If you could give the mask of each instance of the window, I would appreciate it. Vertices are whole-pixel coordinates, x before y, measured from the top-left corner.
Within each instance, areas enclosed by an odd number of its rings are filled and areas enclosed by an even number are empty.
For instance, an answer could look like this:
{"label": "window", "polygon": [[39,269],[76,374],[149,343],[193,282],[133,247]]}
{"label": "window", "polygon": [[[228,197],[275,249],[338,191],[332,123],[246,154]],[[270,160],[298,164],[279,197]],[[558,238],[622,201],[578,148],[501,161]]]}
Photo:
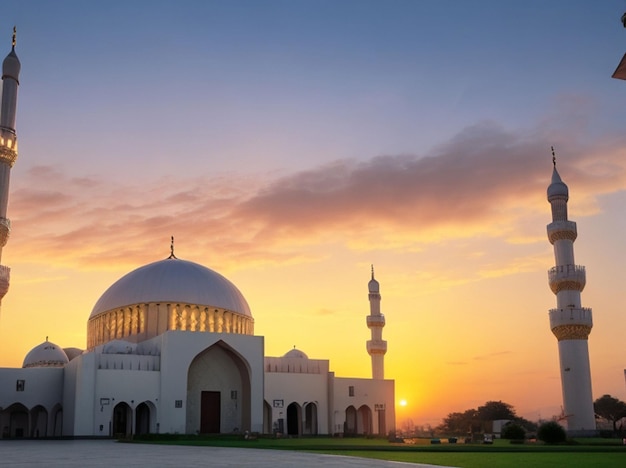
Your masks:
{"label": "window", "polygon": [[232,400],[236,400],[237,398],[237,391],[235,390],[231,390],[231,398]]}
{"label": "window", "polygon": [[175,400],[175,408],[182,408],[183,406],[183,401],[181,400]]}
{"label": "window", "polygon": [[25,389],[25,380],[17,380],[16,383],[16,391],[19,392],[23,392]]}
{"label": "window", "polygon": [[349,389],[349,396],[352,397],[355,395],[354,388],[354,386],[349,386],[348,391]]}

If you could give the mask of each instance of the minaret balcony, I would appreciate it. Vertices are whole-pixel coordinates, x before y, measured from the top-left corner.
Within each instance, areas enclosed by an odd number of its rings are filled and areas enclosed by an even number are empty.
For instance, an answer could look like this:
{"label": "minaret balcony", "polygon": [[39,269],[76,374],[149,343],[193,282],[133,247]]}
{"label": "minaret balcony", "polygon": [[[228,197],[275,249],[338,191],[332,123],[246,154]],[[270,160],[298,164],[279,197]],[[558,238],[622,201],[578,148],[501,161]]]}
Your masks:
{"label": "minaret balcony", "polygon": [[548,271],[549,283],[551,290],[555,294],[563,290],[571,290],[582,291],[586,284],[586,272],[584,266],[568,264],[553,267]]}
{"label": "minaret balcony", "polygon": [[550,243],[553,244],[557,241],[567,239],[565,240],[575,241],[577,237],[577,230],[576,223],[572,221],[555,221],[547,225],[547,232]]}
{"label": "minaret balcony", "polygon": [[4,265],[0,265],[0,300],[5,296],[8,291],[9,287],[10,277],[10,268]]}
{"label": "minaret balcony", "polygon": [[370,355],[375,354],[385,354],[387,351],[387,342],[384,340],[368,340],[366,344],[367,347],[367,351]]}
{"label": "minaret balcony", "polygon": [[549,310],[550,325],[551,329],[564,325],[577,324],[584,325],[589,327],[593,327],[592,313],[592,309],[583,307],[577,308],[574,307],[570,308],[558,308]]}
{"label": "minaret balcony", "polygon": [[559,341],[568,340],[587,340],[593,326],[592,311],[590,308],[562,308],[560,309],[552,309],[549,311],[550,325],[551,330]]}
{"label": "minaret balcony", "polygon": [[11,226],[10,220],[8,218],[0,217],[0,247],[4,247],[7,243],[9,237]]}
{"label": "minaret balcony", "polygon": [[370,315],[366,317],[368,329],[369,328],[385,327],[385,319],[384,315],[380,314],[382,315]]}

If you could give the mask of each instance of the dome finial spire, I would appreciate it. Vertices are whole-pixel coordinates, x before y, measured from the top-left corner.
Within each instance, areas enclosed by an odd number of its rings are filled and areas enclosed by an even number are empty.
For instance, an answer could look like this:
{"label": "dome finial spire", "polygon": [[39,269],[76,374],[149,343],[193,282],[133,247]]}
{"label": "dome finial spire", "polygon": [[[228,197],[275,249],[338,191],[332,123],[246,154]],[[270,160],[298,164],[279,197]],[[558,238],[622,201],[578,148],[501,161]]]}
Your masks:
{"label": "dome finial spire", "polygon": [[372,263],[371,266],[371,278],[372,280],[375,279],[374,276],[374,267]]}
{"label": "dome finial spire", "polygon": [[171,241],[170,250],[171,252],[169,257],[167,258],[170,259],[177,259],[177,258],[174,253],[174,236],[171,236]]}
{"label": "dome finial spire", "polygon": [[552,158],[553,165],[556,169],[556,160],[555,151],[553,146],[551,146]]}
{"label": "dome finial spire", "polygon": [[14,48],[16,44],[16,26],[13,27],[12,43],[12,47]]}

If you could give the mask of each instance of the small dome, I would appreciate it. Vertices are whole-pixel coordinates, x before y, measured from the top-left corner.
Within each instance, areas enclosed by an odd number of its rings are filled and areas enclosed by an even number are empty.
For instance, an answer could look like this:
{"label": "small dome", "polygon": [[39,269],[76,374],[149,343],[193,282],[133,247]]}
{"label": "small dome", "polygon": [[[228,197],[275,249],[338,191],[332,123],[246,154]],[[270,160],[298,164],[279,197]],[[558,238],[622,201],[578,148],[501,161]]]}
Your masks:
{"label": "small dome", "polygon": [[46,340],[46,341],[32,349],[26,356],[23,363],[23,368],[40,367],[64,367],[69,361],[69,360],[64,350],[55,344]]}
{"label": "small dome", "polygon": [[308,356],[303,352],[299,350],[294,347],[294,348],[287,352],[283,357],[286,358],[308,359]]}
{"label": "small dome", "polygon": [[103,354],[134,354],[136,348],[136,344],[127,341],[121,340],[112,340],[104,345],[103,350]]}
{"label": "small dome", "polygon": [[13,48],[4,60],[2,66],[2,78],[9,77],[13,78],[17,81],[19,81],[19,74],[21,69],[21,65],[19,60]]}
{"label": "small dome", "polygon": [[67,356],[70,362],[71,361],[83,353],[83,350],[78,348],[72,347],[68,347],[70,348],[64,348],[63,350]]}
{"label": "small dome", "polygon": [[568,188],[566,184],[562,181],[560,176],[555,165],[553,172],[551,182],[547,190],[547,195],[548,201],[552,201],[552,199],[559,198],[564,198],[567,202],[568,198]]}

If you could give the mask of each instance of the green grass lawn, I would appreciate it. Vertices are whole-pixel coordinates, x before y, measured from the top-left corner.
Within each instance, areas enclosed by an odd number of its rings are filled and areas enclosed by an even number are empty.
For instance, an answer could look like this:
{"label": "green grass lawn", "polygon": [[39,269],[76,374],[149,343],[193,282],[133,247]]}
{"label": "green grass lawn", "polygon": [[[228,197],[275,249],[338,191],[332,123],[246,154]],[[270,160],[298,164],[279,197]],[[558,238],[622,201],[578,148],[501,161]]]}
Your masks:
{"label": "green grass lawn", "polygon": [[468,468],[517,468],[590,467],[597,468],[626,466],[626,448],[619,439],[578,439],[575,444],[553,446],[541,444],[511,444],[505,440],[497,440],[494,445],[471,444],[444,444],[431,445],[429,439],[416,439],[414,444],[390,443],[382,439],[348,438],[330,438],[320,437],[284,439],[262,438],[251,440],[245,440],[239,436],[194,437],[186,436],[169,436],[163,435],[135,441],[161,444],[194,445],[304,451],[414,463],[421,463]]}

